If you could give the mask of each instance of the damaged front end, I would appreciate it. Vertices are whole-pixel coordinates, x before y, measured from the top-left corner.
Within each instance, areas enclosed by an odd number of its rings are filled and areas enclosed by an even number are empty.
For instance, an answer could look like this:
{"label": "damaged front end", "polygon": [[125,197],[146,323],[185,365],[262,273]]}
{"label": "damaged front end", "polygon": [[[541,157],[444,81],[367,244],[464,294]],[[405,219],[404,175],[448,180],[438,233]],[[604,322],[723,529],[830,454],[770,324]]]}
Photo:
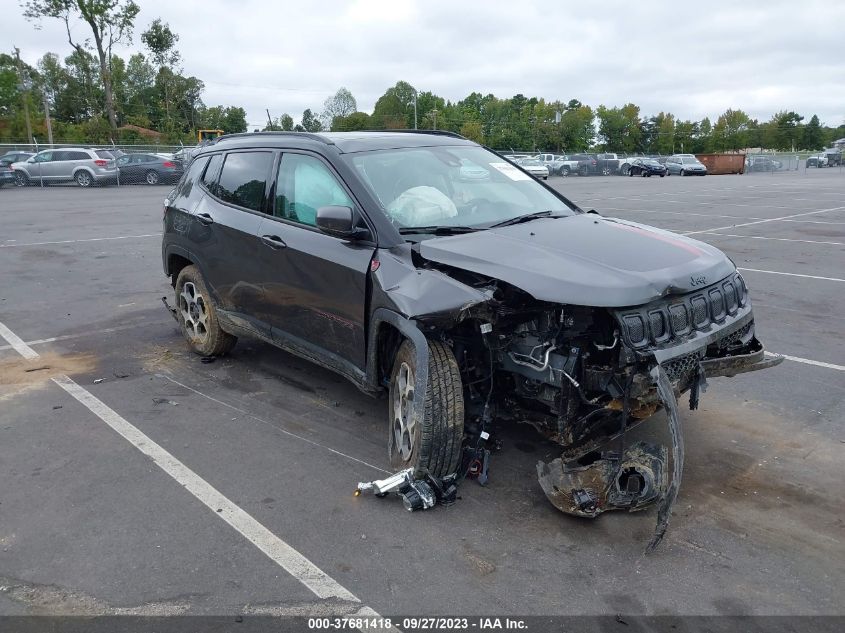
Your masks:
{"label": "damaged front end", "polygon": [[[753,317],[745,283],[737,272],[717,283],[692,292],[670,295],[641,306],[618,309],[555,304],[538,300],[509,284],[457,269],[438,267],[444,273],[481,293],[488,300],[464,306],[456,313],[416,317],[428,335],[440,335],[453,349],[460,368],[465,392],[467,445],[473,445],[479,435],[491,430],[492,419],[530,424],[545,437],[561,446],[561,457],[537,466],[539,481],[549,500],[562,512],[590,518],[609,510],[635,511],[659,502],[658,525],[650,549],[657,544],[666,528],[681,477],[684,445],[676,398],[690,391],[690,407],[696,408],[708,376],[729,376],[778,364],[782,358],[763,359],[763,347],[755,337]],[[671,439],[669,446],[658,446],[641,442],[625,447],[625,433],[660,410],[666,411]]]}

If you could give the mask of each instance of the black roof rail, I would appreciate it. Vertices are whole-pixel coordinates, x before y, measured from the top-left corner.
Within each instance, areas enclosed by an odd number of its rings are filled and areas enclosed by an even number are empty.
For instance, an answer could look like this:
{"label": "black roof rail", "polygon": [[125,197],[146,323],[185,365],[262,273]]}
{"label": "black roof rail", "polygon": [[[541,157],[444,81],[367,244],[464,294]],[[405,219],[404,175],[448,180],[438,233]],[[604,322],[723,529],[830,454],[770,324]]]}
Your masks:
{"label": "black roof rail", "polygon": [[210,141],[212,145],[220,141],[232,138],[241,138],[254,137],[262,135],[276,135],[295,136],[312,139],[330,145],[334,145],[333,141],[319,134],[309,132],[289,131],[262,131],[258,132],[247,132],[226,134]]}
{"label": "black roof rail", "polygon": [[370,130],[376,132],[384,132],[407,133],[418,134],[439,135],[446,136],[468,140],[463,136],[457,133],[445,130],[421,129],[385,129],[383,130]]}

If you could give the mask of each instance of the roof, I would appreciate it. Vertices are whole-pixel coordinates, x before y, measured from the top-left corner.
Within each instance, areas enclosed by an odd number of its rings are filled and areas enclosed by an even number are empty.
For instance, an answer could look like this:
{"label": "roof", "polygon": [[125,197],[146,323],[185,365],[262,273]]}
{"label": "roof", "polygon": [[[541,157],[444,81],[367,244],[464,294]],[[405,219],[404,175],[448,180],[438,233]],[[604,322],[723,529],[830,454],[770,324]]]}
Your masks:
{"label": "roof", "polygon": [[235,144],[239,146],[278,146],[312,147],[316,144],[332,145],[341,153],[349,153],[387,149],[452,145],[476,145],[475,143],[459,135],[445,131],[424,130],[408,131],[371,131],[315,133],[301,132],[263,132],[226,135],[212,142],[212,146]]}

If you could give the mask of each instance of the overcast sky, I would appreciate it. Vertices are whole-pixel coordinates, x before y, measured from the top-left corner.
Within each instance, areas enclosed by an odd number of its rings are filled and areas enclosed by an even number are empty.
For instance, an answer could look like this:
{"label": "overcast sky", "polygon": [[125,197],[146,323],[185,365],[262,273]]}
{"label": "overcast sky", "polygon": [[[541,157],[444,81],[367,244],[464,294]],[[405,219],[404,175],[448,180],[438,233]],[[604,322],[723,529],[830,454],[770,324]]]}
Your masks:
{"label": "overcast sky", "polygon": [[[817,113],[823,123],[835,126],[845,122],[845,3],[838,0],[745,1],[737,2],[676,0],[635,2],[505,1],[374,0],[299,2],[260,0],[135,0],[141,6],[132,50],[140,50],[140,33],[159,16],[179,35],[184,71],[205,81],[204,102],[208,105],[239,105],[246,108],[250,129],[265,124],[267,107],[274,117],[288,111],[298,120],[305,107],[319,112],[326,97],[344,85],[355,95],[360,110],[371,112],[376,99],[399,79],[454,101],[474,91],[508,98],[516,93],[566,101],[575,97],[589,106],[638,103],[644,116],[667,110],[684,119],[715,118],[728,107],[741,108],[755,118],[766,121],[778,110],[795,110],[807,118]],[[61,21],[46,19],[40,32],[22,17],[15,0],[4,0],[0,36],[5,48],[20,47],[25,60],[33,65],[44,52],[70,53]],[[79,23],[74,32],[83,35],[86,27]]]}

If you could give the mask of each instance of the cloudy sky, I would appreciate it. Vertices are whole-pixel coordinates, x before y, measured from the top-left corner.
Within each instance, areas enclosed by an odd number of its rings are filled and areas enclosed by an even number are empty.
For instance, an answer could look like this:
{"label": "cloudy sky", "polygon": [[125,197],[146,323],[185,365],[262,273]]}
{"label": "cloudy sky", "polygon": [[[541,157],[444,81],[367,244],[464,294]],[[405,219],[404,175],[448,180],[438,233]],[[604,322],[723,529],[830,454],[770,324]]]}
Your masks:
{"label": "cloudy sky", "polygon": [[[637,2],[504,1],[324,0],[319,2],[258,0],[136,0],[140,7],[133,50],[140,49],[140,32],[159,16],[179,34],[185,72],[205,81],[205,104],[239,105],[246,108],[251,129],[264,123],[266,107],[274,117],[289,111],[297,120],[306,107],[320,112],[324,100],[341,86],[349,87],[362,111],[370,111],[383,91],[400,79],[454,101],[474,91],[508,97],[518,93],[567,101],[573,97],[591,106],[637,103],[645,116],[668,110],[683,119],[714,118],[730,106],[766,121],[778,110],[795,110],[807,118],[817,113],[824,124],[839,125],[845,122],[845,5],[841,0],[728,1],[652,0]],[[45,51],[69,54],[62,22],[46,19],[40,31],[21,17],[14,0],[5,0],[0,36],[5,48],[19,47],[25,60],[33,65]],[[78,24],[74,33],[85,34],[85,25]]]}

